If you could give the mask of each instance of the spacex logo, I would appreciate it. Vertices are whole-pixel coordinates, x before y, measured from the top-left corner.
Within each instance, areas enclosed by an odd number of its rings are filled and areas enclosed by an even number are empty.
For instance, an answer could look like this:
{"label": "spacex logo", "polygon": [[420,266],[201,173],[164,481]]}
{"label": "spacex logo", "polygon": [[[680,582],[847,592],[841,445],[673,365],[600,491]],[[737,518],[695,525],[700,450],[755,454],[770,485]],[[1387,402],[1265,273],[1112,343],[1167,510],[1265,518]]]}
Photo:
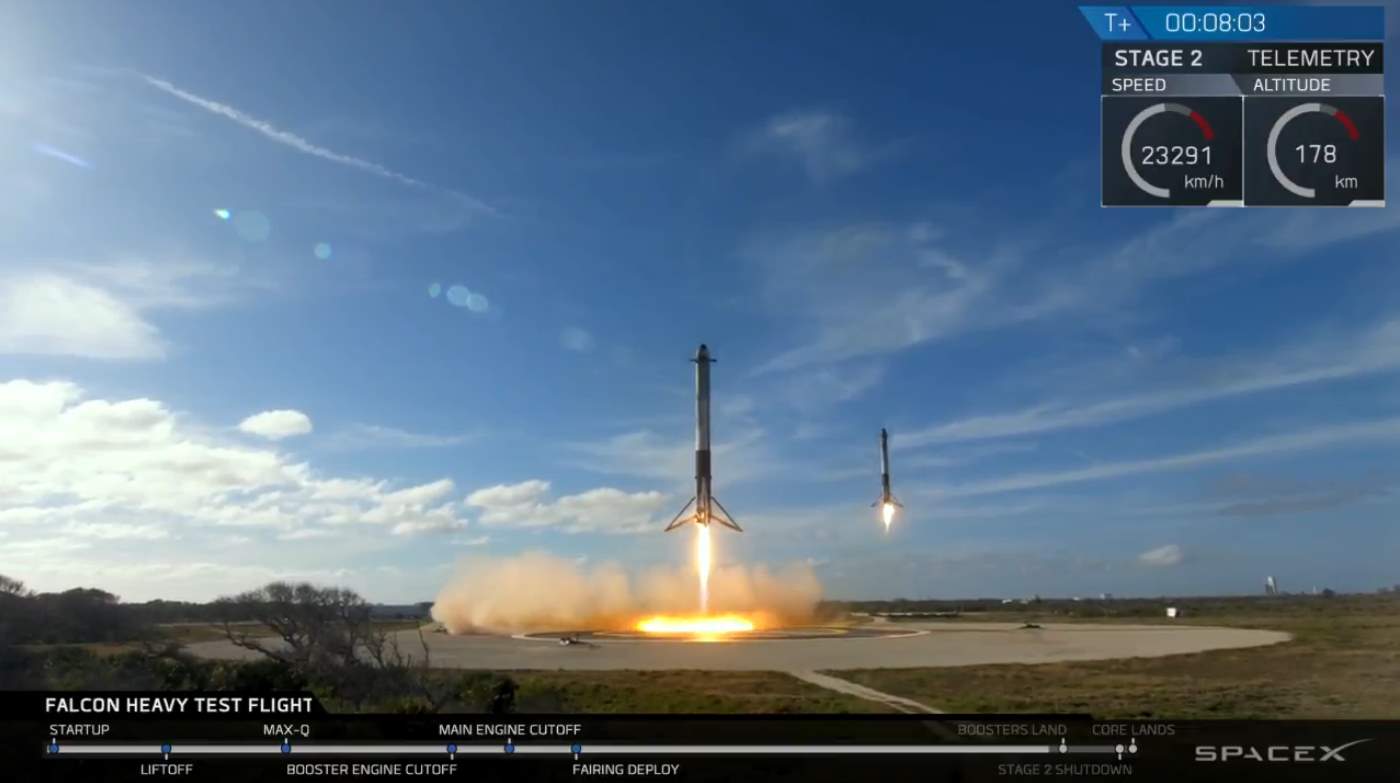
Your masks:
{"label": "spacex logo", "polygon": [[1207,745],[1199,745],[1195,747],[1195,761],[1200,762],[1225,762],[1239,760],[1259,762],[1302,763],[1329,762],[1345,762],[1342,751],[1371,740],[1367,738],[1357,740],[1335,747],[1320,745],[1275,746]]}

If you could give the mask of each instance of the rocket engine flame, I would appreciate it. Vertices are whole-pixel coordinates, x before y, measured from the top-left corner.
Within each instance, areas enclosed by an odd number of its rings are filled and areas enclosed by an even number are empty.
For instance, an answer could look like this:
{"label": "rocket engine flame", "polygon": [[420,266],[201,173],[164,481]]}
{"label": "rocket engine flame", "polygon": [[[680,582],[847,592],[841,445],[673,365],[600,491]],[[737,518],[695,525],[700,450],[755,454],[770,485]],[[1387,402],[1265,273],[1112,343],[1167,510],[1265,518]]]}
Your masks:
{"label": "rocket engine flame", "polygon": [[[536,551],[503,556],[467,555],[439,593],[431,615],[452,634],[537,632],[564,629],[638,630],[639,621],[665,617],[667,622],[696,618],[708,620],[733,616],[750,621],[756,629],[811,623],[823,591],[811,564],[796,562],[773,568],[764,564],[727,564],[711,559],[707,615],[701,616],[696,605],[697,574],[694,551],[682,554],[679,561],[630,573],[615,562],[588,563],[544,552]],[[712,530],[709,535],[717,539],[721,532]]]}
{"label": "rocket engine flame", "polygon": [[699,615],[653,615],[638,621],[636,625],[637,630],[652,634],[687,636],[700,641],[718,641],[728,634],[750,632],[756,629],[756,621],[750,616],[735,614],[710,615],[709,581],[713,565],[713,557],[710,524],[698,524],[695,551],[695,565],[699,583],[700,611]]}
{"label": "rocket engine flame", "polygon": [[647,633],[687,635],[707,635],[748,632],[755,629],[754,621],[739,615],[723,615],[719,616],[681,617],[657,616],[644,619],[637,624],[637,629]]}
{"label": "rocket engine flame", "polygon": [[708,614],[709,594],[709,577],[711,572],[712,556],[711,550],[710,529],[708,525],[697,525],[696,563],[699,582],[701,615]]}
{"label": "rocket engine flame", "polygon": [[881,513],[886,532],[888,532],[896,511],[895,503],[890,502],[883,503]]}

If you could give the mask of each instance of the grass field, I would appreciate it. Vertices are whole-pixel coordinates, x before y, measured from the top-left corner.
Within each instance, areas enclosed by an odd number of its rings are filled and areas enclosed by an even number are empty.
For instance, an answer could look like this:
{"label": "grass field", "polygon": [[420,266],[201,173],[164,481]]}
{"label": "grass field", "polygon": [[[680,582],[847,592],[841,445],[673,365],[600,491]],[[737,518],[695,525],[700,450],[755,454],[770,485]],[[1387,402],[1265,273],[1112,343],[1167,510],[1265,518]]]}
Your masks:
{"label": "grass field", "polygon": [[[1199,624],[1278,630],[1293,634],[1293,641],[1266,647],[1160,657],[1027,665],[1017,664],[938,668],[846,670],[828,673],[866,686],[952,712],[1078,712],[1104,717],[1243,718],[1400,718],[1400,595],[1317,597],[1179,599],[1168,602],[1183,607],[1186,617],[1170,621],[1162,616],[1163,601],[1141,599],[1094,602],[1044,602],[1038,605],[962,607],[957,621]],[[674,671],[528,671],[476,673],[488,679],[508,676],[518,684],[517,709],[524,711],[575,713],[685,713],[884,712],[886,706],[830,691],[778,672]],[[162,637],[186,644],[224,638],[220,626],[193,623],[159,626]],[[34,650],[74,646],[101,658],[141,648],[139,642],[34,646]],[[383,621],[386,631],[416,627],[416,621]]]}
{"label": "grass field", "polygon": [[830,691],[778,672],[674,671],[532,671],[504,672],[521,686],[516,698],[521,712],[611,713],[857,713],[890,712],[884,705]]}
{"label": "grass field", "polygon": [[[174,623],[154,626],[158,635],[149,642],[171,641],[184,645],[202,642],[222,640],[226,638],[225,631],[221,625],[210,623]],[[67,648],[80,649],[99,656],[109,656],[141,650],[145,642],[134,640],[129,641],[18,645],[22,649],[34,651]],[[374,623],[376,627],[389,632],[417,628],[421,623],[416,620],[385,620]],[[241,628],[253,637],[271,637],[272,631],[264,626],[256,626],[252,624],[240,624]]]}
{"label": "grass field", "polygon": [[1185,619],[1076,617],[1022,610],[1014,616],[1002,613],[963,616],[961,620],[999,620],[1185,623],[1279,630],[1293,634],[1293,641],[1262,648],[1214,651],[1187,655],[1031,665],[995,665],[949,668],[846,670],[833,674],[885,692],[914,699],[950,712],[1085,712],[1104,717],[1247,718],[1400,718],[1400,601],[1390,597],[1340,596],[1331,599],[1287,598],[1271,602],[1249,601],[1194,607],[1183,601],[1188,613]]}
{"label": "grass field", "polygon": [[[454,676],[477,675],[488,682],[508,677],[518,684],[517,709],[524,712],[599,713],[857,713],[888,712],[887,706],[830,691],[778,672],[648,671],[514,671],[476,672],[465,670],[447,670]],[[204,623],[159,625],[162,639],[187,644],[225,639],[222,626]],[[141,642],[121,642],[23,646],[34,651],[73,647],[103,658],[140,650]],[[389,631],[417,628],[420,624],[412,619],[377,622],[376,626]]]}

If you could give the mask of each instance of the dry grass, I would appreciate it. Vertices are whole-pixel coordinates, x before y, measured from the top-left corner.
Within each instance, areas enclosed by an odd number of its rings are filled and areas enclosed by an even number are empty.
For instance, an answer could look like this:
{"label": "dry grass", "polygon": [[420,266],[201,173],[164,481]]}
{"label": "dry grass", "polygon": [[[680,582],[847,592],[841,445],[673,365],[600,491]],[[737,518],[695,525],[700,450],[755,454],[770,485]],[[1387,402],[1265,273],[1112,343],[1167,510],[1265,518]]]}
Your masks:
{"label": "dry grass", "polygon": [[[176,623],[156,626],[158,637],[155,641],[170,641],[185,645],[203,642],[223,640],[227,638],[222,625],[210,623]],[[70,648],[81,649],[99,656],[109,656],[143,649],[143,641],[132,640],[116,642],[72,643],[18,645],[22,649],[33,651]],[[416,629],[421,623],[415,620],[385,620],[374,623],[377,627],[390,632]],[[256,627],[251,623],[239,623],[240,628],[246,627],[250,636],[272,636],[271,630],[265,627]]]}
{"label": "dry grass", "polygon": [[889,708],[862,699],[835,693],[779,672],[677,671],[519,671],[506,673],[520,685],[518,701],[521,711],[585,713],[859,713],[888,712]]}
{"label": "dry grass", "polygon": [[[1326,602],[1281,603],[1247,614],[1200,614],[1186,618],[1186,623],[1280,630],[1295,635],[1293,641],[1261,648],[1213,651],[1175,656],[1045,664],[842,671],[834,674],[874,688],[956,712],[1086,712],[1101,717],[1244,718],[1400,718],[1400,601],[1367,597],[1339,598]],[[1073,618],[1046,616],[1035,619],[1062,623]]]}

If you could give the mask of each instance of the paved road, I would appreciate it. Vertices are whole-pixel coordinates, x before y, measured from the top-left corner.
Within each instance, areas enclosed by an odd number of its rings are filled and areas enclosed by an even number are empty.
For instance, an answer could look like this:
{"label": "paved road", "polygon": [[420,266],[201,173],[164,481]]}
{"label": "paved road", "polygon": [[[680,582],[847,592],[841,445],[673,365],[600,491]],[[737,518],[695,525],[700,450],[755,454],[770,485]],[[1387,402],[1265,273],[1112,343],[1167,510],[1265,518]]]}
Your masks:
{"label": "paved road", "polygon": [[[426,634],[434,666],[449,668],[575,670],[656,670],[669,669],[811,671],[874,668],[940,667],[997,663],[1035,663],[1127,657],[1152,657],[1216,649],[1251,647],[1287,641],[1288,633],[1199,626],[1048,624],[1040,629],[1021,629],[1017,623],[900,623],[918,634],[878,638],[831,638],[710,643],[678,641],[597,640],[590,645],[561,646],[555,641],[488,635]],[[257,657],[254,653],[233,646],[224,640],[190,644],[191,652],[205,657],[231,659]],[[398,640],[405,651],[419,650],[416,631],[403,631]]]}
{"label": "paved road", "polygon": [[790,671],[791,675],[807,682],[833,691],[884,704],[900,712],[915,714],[941,713],[942,711],[933,708],[914,700],[881,691],[843,679],[817,672],[805,671]]}
{"label": "paved road", "polygon": [[[587,644],[562,646],[556,640],[486,635],[424,634],[434,666],[448,668],[576,670],[648,670],[675,669],[784,671],[812,684],[884,704],[904,712],[938,712],[936,708],[818,672],[824,670],[958,666],[999,663],[1036,663],[1128,657],[1152,657],[1219,649],[1259,646],[1288,641],[1289,635],[1281,632],[1197,626],[1048,624],[1038,629],[1025,629],[1016,623],[900,623],[909,634],[879,637],[813,638],[715,643],[594,638]],[[232,659],[257,658],[257,654],[220,640],[189,645],[192,652],[205,657]],[[401,631],[397,638],[404,651],[421,651],[415,631]]]}

